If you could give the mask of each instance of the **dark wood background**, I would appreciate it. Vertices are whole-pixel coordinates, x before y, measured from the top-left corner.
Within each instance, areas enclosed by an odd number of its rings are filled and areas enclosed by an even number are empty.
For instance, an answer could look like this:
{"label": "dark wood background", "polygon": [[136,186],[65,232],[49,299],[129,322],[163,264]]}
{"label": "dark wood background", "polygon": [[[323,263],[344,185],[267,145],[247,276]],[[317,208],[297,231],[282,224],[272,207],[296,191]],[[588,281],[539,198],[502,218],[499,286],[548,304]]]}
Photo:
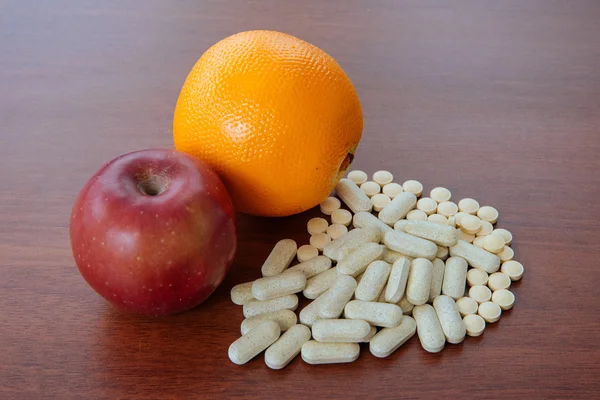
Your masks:
{"label": "dark wood background", "polygon": [[[27,1],[0,1],[0,399],[232,398],[492,398],[599,398],[600,384],[600,1],[485,1],[279,1],[275,0],[149,1],[94,0]],[[258,277],[262,262],[276,241],[288,236],[307,244],[306,222],[317,210],[281,220],[239,217],[239,252],[228,278],[205,304],[184,314],[156,320],[127,314],[111,308],[85,284],[75,267],[69,246],[68,215],[77,192],[102,163],[124,152],[149,147],[172,147],[172,113],[182,83],[197,58],[213,43],[230,34],[249,29],[275,29],[296,35],[323,48],[338,60],[357,87],[365,114],[365,129],[354,167],[370,171],[389,169],[401,180],[420,179],[428,190],[438,185],[448,186],[457,200],[468,195],[500,209],[500,226],[513,231],[516,257],[527,269],[523,280],[514,286],[518,303],[479,338],[470,338],[435,355],[424,352],[416,337],[388,359],[376,359],[364,348],[358,361],[349,365],[309,366],[298,358],[282,371],[268,370],[261,357],[240,368],[227,360],[227,347],[238,337],[242,310],[228,300],[232,285]]]}

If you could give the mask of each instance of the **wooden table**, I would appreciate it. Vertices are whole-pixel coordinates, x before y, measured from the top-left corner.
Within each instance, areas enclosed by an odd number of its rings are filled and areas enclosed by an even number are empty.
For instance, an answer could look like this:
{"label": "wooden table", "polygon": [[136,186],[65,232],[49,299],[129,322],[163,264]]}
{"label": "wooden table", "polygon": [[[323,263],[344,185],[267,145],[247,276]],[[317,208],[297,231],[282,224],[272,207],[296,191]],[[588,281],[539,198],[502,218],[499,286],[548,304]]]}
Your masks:
{"label": "wooden table", "polygon": [[[597,1],[340,1],[281,2],[276,0],[196,1],[67,1],[39,2],[8,0],[0,6],[0,399],[335,398],[598,398],[600,390],[600,6]],[[78,190],[102,163],[124,152],[147,147],[172,147],[172,114],[181,84],[196,59],[213,43],[230,34],[256,28],[283,30],[322,47],[337,59],[355,83],[364,108],[365,129],[354,167],[371,172],[388,168],[401,181],[412,178],[424,182],[427,191],[439,184],[451,188],[454,198],[473,197],[500,210],[500,225],[514,232],[516,257],[526,266],[525,278],[513,286],[518,303],[479,338],[469,338],[434,355],[423,351],[415,337],[388,359],[375,359],[365,346],[358,361],[349,365],[309,366],[298,358],[282,371],[269,370],[259,358],[240,368],[227,359],[227,346],[238,337],[242,309],[228,301],[232,285],[259,277],[259,268],[275,242],[287,236],[307,244],[306,221],[319,213],[314,210],[293,217],[266,220],[239,215],[239,249],[232,270],[217,292],[202,306],[181,315],[153,320],[113,310],[83,282],[72,260],[68,234],[68,216]]]}

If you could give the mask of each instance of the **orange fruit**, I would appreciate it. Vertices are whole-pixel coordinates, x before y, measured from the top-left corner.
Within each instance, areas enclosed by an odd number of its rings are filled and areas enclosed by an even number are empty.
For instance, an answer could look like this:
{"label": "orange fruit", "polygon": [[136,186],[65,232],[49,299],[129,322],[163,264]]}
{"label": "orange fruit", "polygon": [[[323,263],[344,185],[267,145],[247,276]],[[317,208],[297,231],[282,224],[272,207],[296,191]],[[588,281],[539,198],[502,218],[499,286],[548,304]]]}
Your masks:
{"label": "orange fruit", "polygon": [[351,82],[337,62],[321,49],[290,35],[272,31],[249,31],[233,35],[217,43],[205,52],[193,67],[183,86],[175,109],[173,130],[175,147],[208,163],[222,178],[230,193],[236,209],[246,213],[264,216],[286,216],[304,211],[317,205],[328,196],[351,162],[362,133],[363,119],[359,99]]}

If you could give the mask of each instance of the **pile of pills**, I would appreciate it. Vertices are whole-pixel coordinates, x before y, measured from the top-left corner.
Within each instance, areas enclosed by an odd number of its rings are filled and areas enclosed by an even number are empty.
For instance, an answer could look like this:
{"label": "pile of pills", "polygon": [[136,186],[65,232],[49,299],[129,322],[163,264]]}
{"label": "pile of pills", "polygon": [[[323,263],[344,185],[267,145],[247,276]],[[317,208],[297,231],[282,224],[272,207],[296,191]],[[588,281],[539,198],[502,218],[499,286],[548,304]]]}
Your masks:
{"label": "pile of pills", "polygon": [[[524,266],[513,259],[512,236],[509,231],[494,227],[499,217],[498,210],[489,206],[482,206],[474,199],[466,198],[454,203],[450,190],[440,187],[434,188],[427,197],[423,197],[423,184],[410,179],[401,185],[393,182],[393,175],[387,171],[377,171],[370,182],[364,171],[352,171],[336,185],[336,197],[328,197],[319,207],[324,216],[308,220],[309,244],[298,247],[295,241],[287,238],[278,242],[262,266],[262,278],[232,287],[231,298],[234,303],[243,306],[244,320],[241,325],[241,337],[229,347],[229,358],[236,364],[244,364],[263,352],[266,366],[280,370],[299,354],[309,364],[345,363],[355,361],[360,355],[360,343],[367,343],[374,357],[388,357],[416,333],[423,348],[429,352],[440,352],[447,342],[453,344],[462,342],[466,336],[480,336],[487,324],[499,321],[503,311],[513,308],[516,296],[509,290],[512,282],[521,279]],[[299,292],[312,301],[297,314]],[[300,262],[290,267],[295,257]]]}

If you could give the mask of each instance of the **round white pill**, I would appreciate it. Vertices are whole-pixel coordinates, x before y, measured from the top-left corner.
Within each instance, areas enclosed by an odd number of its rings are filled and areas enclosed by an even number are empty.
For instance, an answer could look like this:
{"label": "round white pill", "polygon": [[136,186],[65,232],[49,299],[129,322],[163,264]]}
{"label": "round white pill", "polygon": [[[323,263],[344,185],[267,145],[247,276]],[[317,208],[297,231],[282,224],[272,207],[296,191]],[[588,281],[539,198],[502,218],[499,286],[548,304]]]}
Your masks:
{"label": "round white pill", "polygon": [[502,310],[510,310],[513,306],[515,301],[515,297],[513,293],[506,289],[499,289],[501,290],[494,291],[492,295],[492,302],[498,304]]}
{"label": "round white pill", "polygon": [[392,199],[398,195],[399,193],[403,192],[402,186],[400,184],[396,183],[389,183],[384,186],[382,190],[383,194],[385,194],[391,198]]}
{"label": "round white pill", "polygon": [[437,187],[433,189],[432,189],[430,193],[430,197],[438,203],[443,203],[441,202],[449,201],[451,198],[451,192],[447,188],[441,187]]}
{"label": "round white pill", "polygon": [[468,294],[469,296],[480,304],[490,300],[491,298],[491,294],[492,294],[490,290],[487,286],[481,285],[473,285],[469,290]]}
{"label": "round white pill", "polygon": [[341,207],[341,203],[340,200],[335,197],[327,197],[320,205],[320,209],[323,214],[327,215],[331,215],[333,212]]}
{"label": "round white pill", "polygon": [[473,241],[473,245],[477,246],[478,247],[483,249],[483,245],[485,240],[485,236],[476,236],[474,240]]}
{"label": "round white pill", "polygon": [[331,238],[330,237],[327,233],[319,233],[311,236],[309,241],[311,245],[317,248],[318,250],[323,251],[324,247],[331,242]]}
{"label": "round white pill", "polygon": [[[468,285],[472,287],[481,285],[487,287],[489,279],[489,274],[485,270],[478,268],[471,268],[467,273],[467,279]],[[486,293],[487,291],[481,289]]]}
{"label": "round white pill", "polygon": [[511,281],[510,277],[506,274],[502,272],[497,272],[490,275],[488,281],[488,287],[493,291],[503,289],[507,289],[511,286]]}
{"label": "round white pill", "polygon": [[460,227],[461,226],[462,218],[470,214],[463,212],[459,212],[454,215],[455,223],[456,227]]}
{"label": "round white pill", "polygon": [[483,220],[485,220],[493,224],[497,222],[499,215],[498,211],[493,207],[489,206],[485,206],[480,208],[477,212],[477,216]]}
{"label": "round white pill", "polygon": [[349,211],[345,209],[339,209],[335,211],[331,214],[331,218],[332,224],[338,224],[346,226],[349,226],[352,221],[352,213]]}
{"label": "round white pill", "polygon": [[471,234],[469,234],[460,229],[458,231],[458,239],[466,242],[471,243],[474,241],[475,237],[475,235]]}
{"label": "round white pill", "polygon": [[371,202],[373,206],[373,210],[377,212],[379,212],[386,206],[391,202],[391,198],[388,195],[379,193],[371,197]]}
{"label": "round white pill", "polygon": [[496,229],[491,233],[498,234],[503,237],[507,246],[510,246],[511,243],[513,238],[512,234],[508,230],[500,228]]}
{"label": "round white pill", "polygon": [[316,257],[319,255],[319,251],[315,246],[309,245],[303,245],[298,248],[297,253],[297,258],[299,262],[304,262]]}
{"label": "round white pill", "polygon": [[480,304],[478,310],[478,314],[488,323],[493,323],[499,320],[501,316],[502,311],[499,305],[491,301],[487,301]]}
{"label": "round white pill", "polygon": [[438,258],[442,260],[446,260],[447,259],[449,254],[449,250],[448,247],[438,245],[438,251],[436,255],[436,258]]}
{"label": "round white pill", "polygon": [[308,233],[311,235],[315,235],[320,233],[324,233],[329,225],[327,221],[323,218],[317,217],[319,218],[313,218],[308,221],[307,226]]}
{"label": "round white pill", "polygon": [[484,319],[480,316],[476,314],[470,314],[463,317],[463,322],[465,325],[466,331],[468,336],[475,337],[480,336],[484,332],[486,324]]}
{"label": "round white pill", "polygon": [[465,198],[461,200],[460,200],[458,204],[458,207],[461,212],[469,213],[470,214],[476,214],[479,208],[479,203],[475,200],[471,198]]}
{"label": "round white pill", "polygon": [[436,212],[438,204],[434,199],[426,197],[423,197],[417,201],[417,206],[416,204],[417,209],[422,211],[428,215],[434,214]]}
{"label": "round white pill", "polygon": [[344,225],[335,223],[328,227],[326,233],[329,235],[332,240],[334,240],[344,235],[348,232],[348,228]]}
{"label": "round white pill", "polygon": [[406,216],[406,220],[417,220],[426,221],[427,219],[427,214],[424,212],[420,210],[411,210]]}
{"label": "round white pill", "polygon": [[486,236],[490,234],[491,234],[494,229],[492,224],[490,222],[486,221],[480,220],[481,224],[481,229],[477,232],[477,236]]}
{"label": "round white pill", "polygon": [[471,234],[475,234],[479,232],[482,226],[481,221],[478,217],[469,214],[461,218],[461,230],[462,230],[466,233]]}
{"label": "round white pill", "polygon": [[487,285],[489,277],[487,272],[481,269],[477,268],[471,268],[467,273],[467,281],[469,285],[469,286],[482,285]]}
{"label": "round white pill", "polygon": [[450,201],[447,201],[440,203],[437,208],[437,212],[447,217],[455,215],[458,211],[458,208],[456,204]]}
{"label": "round white pill", "polygon": [[360,189],[368,196],[370,197],[381,192],[381,186],[377,183],[373,181],[367,181],[360,185]]}
{"label": "round white pill", "polygon": [[504,262],[501,267],[501,271],[510,277],[512,281],[516,281],[520,280],[524,272],[524,268],[522,264],[518,261],[510,260],[511,261]]}
{"label": "round white pill", "polygon": [[465,317],[467,315],[476,314],[478,309],[478,303],[473,299],[469,297],[462,297],[456,300],[456,304],[461,316]]}
{"label": "round white pill", "polygon": [[418,198],[422,193],[423,189],[423,185],[418,181],[414,180],[408,180],[404,182],[402,186],[404,191],[410,192],[415,194]]}
{"label": "round white pill", "polygon": [[488,251],[495,254],[501,252],[505,245],[505,242],[501,235],[494,234],[488,235],[483,243],[483,248]]}
{"label": "round white pill", "polygon": [[368,180],[368,175],[363,171],[357,170],[353,170],[355,171],[350,171],[347,176],[347,177],[357,185],[360,185]]}
{"label": "round white pill", "polygon": [[389,171],[382,170],[375,172],[373,175],[373,181],[374,181],[380,185],[383,186],[392,182],[393,180],[393,175]]}
{"label": "round white pill", "polygon": [[500,260],[504,262],[507,261],[511,261],[514,256],[514,252],[511,247],[507,246],[504,246],[504,247],[500,252],[496,254]]}
{"label": "round white pill", "polygon": [[428,216],[427,221],[443,225],[447,225],[448,223],[448,219],[444,216],[440,214],[433,214]]}

